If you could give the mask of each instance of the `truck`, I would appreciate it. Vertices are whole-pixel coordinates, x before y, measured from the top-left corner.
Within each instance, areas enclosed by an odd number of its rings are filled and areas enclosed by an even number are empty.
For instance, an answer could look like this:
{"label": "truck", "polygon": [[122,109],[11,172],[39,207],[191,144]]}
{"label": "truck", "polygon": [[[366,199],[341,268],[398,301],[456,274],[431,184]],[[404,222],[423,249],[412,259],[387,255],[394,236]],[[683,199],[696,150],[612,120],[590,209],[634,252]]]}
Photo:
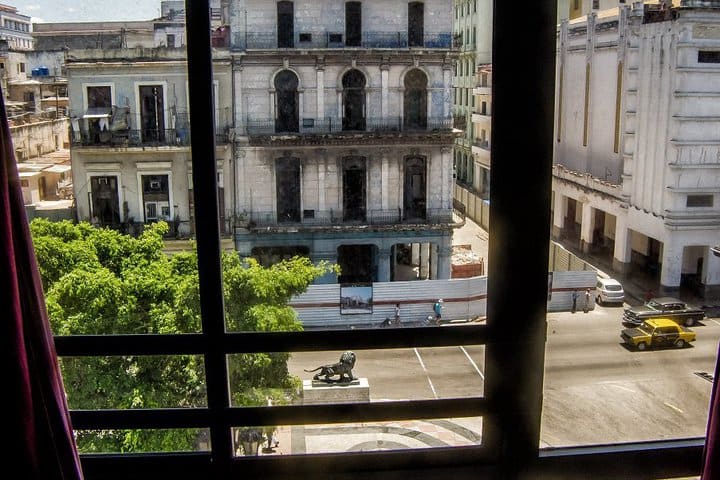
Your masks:
{"label": "truck", "polygon": [[622,319],[623,323],[633,325],[640,325],[646,320],[656,318],[668,318],[673,320],[680,325],[689,327],[693,326],[698,322],[706,318],[706,312],[702,309],[688,304],[676,298],[670,297],[658,297],[650,300],[643,305],[630,307],[625,308]]}
{"label": "truck", "polygon": [[639,350],[644,350],[651,347],[672,347],[683,348],[691,342],[695,341],[696,337],[695,332],[686,327],[680,325],[674,320],[667,318],[658,318],[644,321],[640,326],[622,330],[620,335],[626,345]]}

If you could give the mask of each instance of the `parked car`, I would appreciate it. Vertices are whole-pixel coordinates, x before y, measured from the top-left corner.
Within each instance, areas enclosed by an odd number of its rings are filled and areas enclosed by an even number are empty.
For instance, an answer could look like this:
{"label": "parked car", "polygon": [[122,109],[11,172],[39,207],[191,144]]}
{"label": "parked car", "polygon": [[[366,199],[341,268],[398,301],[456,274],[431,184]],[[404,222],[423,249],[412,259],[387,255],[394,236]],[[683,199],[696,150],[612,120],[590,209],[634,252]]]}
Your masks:
{"label": "parked car", "polygon": [[625,298],[624,290],[620,282],[611,278],[598,277],[596,287],[596,303],[602,305],[610,303],[623,303]]}
{"label": "parked car", "polygon": [[645,320],[640,326],[622,330],[621,337],[625,344],[638,350],[644,350],[651,347],[671,347],[683,348],[690,342],[695,341],[696,337],[695,332],[683,326],[678,325],[674,320],[667,318]]}
{"label": "parked car", "polygon": [[650,300],[644,305],[626,308],[623,315],[623,323],[638,325],[647,319],[658,318],[668,318],[674,320],[679,324],[689,327],[706,318],[706,312],[700,308],[689,305],[679,299],[671,297],[658,297]]}

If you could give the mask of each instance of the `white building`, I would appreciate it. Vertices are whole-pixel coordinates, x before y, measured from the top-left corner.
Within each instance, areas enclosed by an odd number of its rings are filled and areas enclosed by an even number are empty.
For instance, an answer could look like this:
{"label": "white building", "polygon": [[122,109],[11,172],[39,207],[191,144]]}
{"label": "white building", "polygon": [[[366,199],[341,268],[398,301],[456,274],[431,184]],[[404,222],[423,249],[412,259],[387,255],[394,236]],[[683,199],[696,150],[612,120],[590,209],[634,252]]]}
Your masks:
{"label": "white building", "polygon": [[16,7],[0,4],[0,39],[6,39],[12,49],[21,50],[31,50],[33,47],[33,39],[31,35],[31,17],[19,13]]}
{"label": "white building", "polygon": [[720,9],[716,2],[687,1],[677,7],[636,4],[596,13],[561,24],[558,37],[553,218],[553,237],[575,239],[584,250],[595,250],[611,256],[616,269],[657,276],[663,292],[673,293],[683,284],[700,286],[706,295],[717,295],[720,285],[720,259],[710,254],[720,235]]}

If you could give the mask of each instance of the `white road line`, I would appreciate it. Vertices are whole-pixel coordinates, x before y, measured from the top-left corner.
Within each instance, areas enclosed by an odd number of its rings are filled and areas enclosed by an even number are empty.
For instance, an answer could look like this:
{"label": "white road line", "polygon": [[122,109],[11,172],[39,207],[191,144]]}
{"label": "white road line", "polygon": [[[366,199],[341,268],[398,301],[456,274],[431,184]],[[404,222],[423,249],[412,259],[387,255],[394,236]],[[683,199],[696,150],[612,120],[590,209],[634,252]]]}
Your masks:
{"label": "white road line", "polygon": [[682,414],[683,412],[684,411],[679,408],[666,402],[663,402],[666,406]]}
{"label": "white road line", "polygon": [[427,370],[421,357],[417,348],[414,348],[414,350],[422,368],[426,375],[429,384],[435,398],[435,400],[439,398],[437,394],[434,386],[430,378]]}
{"label": "white road line", "polygon": [[716,321],[718,320],[712,319],[711,320],[711,321],[720,326],[720,322]]}
{"label": "white road line", "polygon": [[484,380],[484,376],[483,374],[477,365],[470,356],[466,350],[463,346],[459,346],[459,347],[465,355],[480,377]]}

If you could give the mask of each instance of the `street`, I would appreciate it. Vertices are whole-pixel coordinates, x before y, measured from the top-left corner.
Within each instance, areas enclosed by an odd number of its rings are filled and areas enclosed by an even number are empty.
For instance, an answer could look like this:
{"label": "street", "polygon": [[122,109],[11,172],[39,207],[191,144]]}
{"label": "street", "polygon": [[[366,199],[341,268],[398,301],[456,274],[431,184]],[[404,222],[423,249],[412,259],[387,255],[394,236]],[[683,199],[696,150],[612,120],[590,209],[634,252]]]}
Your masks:
{"label": "street", "polygon": [[[620,341],[622,307],[597,307],[588,314],[563,312],[548,314],[548,332],[545,364],[544,399],[541,441],[543,446],[562,446],[704,436],[711,386],[706,374],[713,375],[720,336],[720,319],[710,318],[692,328],[697,334],[697,341],[687,348],[639,352],[625,348]],[[356,377],[367,377],[372,401],[469,397],[483,394],[484,346],[471,345],[454,347],[356,351],[357,363],[353,372]],[[290,373],[308,380],[312,375],[302,370],[337,362],[341,352],[296,352],[289,362]]]}

